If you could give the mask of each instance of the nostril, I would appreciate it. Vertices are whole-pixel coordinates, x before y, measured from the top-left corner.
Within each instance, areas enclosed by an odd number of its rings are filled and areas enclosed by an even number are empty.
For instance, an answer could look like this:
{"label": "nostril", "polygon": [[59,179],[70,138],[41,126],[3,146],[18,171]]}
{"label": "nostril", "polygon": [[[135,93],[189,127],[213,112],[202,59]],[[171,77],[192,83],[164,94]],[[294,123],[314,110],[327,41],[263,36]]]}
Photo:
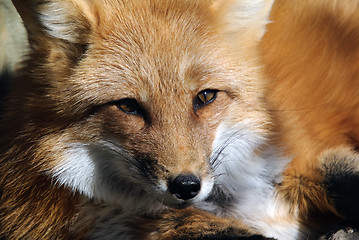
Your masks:
{"label": "nostril", "polygon": [[201,186],[201,182],[199,178],[197,176],[193,175],[178,175],[176,178],[169,182],[169,191],[173,194],[178,198],[183,200],[187,200],[193,198],[199,193]]}

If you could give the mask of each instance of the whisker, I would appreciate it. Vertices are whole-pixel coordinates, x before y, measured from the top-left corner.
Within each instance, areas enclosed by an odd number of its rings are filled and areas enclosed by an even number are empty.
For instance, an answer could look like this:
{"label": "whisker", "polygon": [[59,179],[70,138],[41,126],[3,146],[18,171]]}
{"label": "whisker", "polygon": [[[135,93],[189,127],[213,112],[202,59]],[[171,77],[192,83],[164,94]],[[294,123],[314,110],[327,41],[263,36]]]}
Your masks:
{"label": "whisker", "polygon": [[215,150],[213,155],[210,160],[210,164],[212,168],[212,171],[215,171],[222,162],[223,164],[223,159],[225,159],[227,157],[222,155],[225,149],[238,139],[246,135],[244,134],[239,134],[241,131],[241,129],[238,129],[229,136],[224,143]]}
{"label": "whisker", "polygon": [[142,173],[143,171],[143,167],[139,160],[139,159],[136,158],[127,151],[120,146],[120,145],[113,141],[109,139],[105,139],[103,144],[101,144],[101,148],[102,146],[106,151],[110,151],[118,157],[121,161],[124,161],[132,167],[128,168],[137,174],[138,173]]}

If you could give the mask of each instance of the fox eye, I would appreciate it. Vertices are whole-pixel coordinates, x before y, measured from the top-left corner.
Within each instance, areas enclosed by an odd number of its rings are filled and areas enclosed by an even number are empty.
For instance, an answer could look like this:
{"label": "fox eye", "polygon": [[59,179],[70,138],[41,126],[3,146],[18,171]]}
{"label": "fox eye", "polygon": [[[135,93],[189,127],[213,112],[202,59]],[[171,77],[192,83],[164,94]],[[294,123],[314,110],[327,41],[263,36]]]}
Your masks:
{"label": "fox eye", "polygon": [[196,98],[194,100],[194,109],[196,110],[206,105],[211,103],[216,99],[218,90],[210,89],[205,89],[197,94]]}
{"label": "fox eye", "polygon": [[135,115],[144,116],[144,111],[137,101],[135,99],[129,98],[124,98],[126,99],[122,99],[115,102],[114,103],[117,107],[119,109],[125,113]]}

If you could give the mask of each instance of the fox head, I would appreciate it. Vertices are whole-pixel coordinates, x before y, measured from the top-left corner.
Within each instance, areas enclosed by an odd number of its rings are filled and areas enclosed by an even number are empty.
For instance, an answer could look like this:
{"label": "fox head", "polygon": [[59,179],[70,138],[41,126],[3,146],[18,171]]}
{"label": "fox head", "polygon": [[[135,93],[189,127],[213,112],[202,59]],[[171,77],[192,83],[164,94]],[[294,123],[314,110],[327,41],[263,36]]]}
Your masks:
{"label": "fox head", "polygon": [[57,183],[89,197],[130,206],[138,204],[138,199],[154,200],[170,207],[182,208],[209,198],[214,190],[221,187],[219,175],[230,170],[232,163],[241,160],[248,161],[260,150],[269,129],[268,119],[262,99],[263,80],[256,47],[265,31],[265,27],[272,1],[262,0],[95,0],[74,0],[32,1],[12,0],[25,23],[31,48],[28,60],[24,62],[23,76],[16,81],[11,94],[12,104],[17,106],[15,113],[17,138],[26,138],[22,146],[32,150],[30,164],[40,166],[41,172]]}

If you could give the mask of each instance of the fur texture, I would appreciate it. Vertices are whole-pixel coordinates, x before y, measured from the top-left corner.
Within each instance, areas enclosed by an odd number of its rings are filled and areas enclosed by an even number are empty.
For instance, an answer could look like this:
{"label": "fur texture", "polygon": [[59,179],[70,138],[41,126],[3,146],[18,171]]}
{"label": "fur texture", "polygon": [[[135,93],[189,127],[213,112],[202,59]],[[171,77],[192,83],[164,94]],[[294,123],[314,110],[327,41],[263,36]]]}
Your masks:
{"label": "fur texture", "polygon": [[[217,206],[222,197],[231,199],[233,190],[221,176],[225,161],[239,169],[241,164],[236,155],[240,153],[245,163],[252,161],[259,165],[265,165],[259,155],[269,137],[270,123],[262,97],[261,68],[257,66],[257,45],[263,35],[272,1],[178,1],[160,0],[122,1],[118,0],[86,1],[59,0],[53,1],[26,1],[13,1],[25,24],[31,49],[20,76],[13,82],[1,124],[1,164],[0,185],[2,189],[0,219],[1,233],[11,239],[29,238],[34,239],[145,239],[158,229],[159,219],[166,219],[168,208],[183,208],[195,205],[205,209],[208,204],[212,212],[220,212],[225,205]],[[248,236],[255,233],[238,220],[228,231],[220,227],[230,222],[213,216],[210,235],[218,233],[224,236]],[[177,177],[187,175],[197,178],[201,186],[190,199],[173,192],[169,186]],[[254,178],[264,189],[273,188],[271,181],[277,174]],[[188,214],[195,219],[208,219],[210,215],[197,211]],[[236,151],[232,144],[242,144],[243,148]],[[237,179],[242,182],[239,186],[245,186],[245,177]],[[254,170],[255,175],[263,171],[259,167]],[[137,228],[140,222],[146,223],[142,229]],[[272,161],[283,169],[281,161]],[[212,94],[213,98],[203,102],[206,98]],[[244,22],[239,16],[247,16]],[[206,236],[199,232],[196,237]]]}
{"label": "fur texture", "polygon": [[[272,23],[268,25],[267,32],[261,44],[266,71],[271,80],[267,90],[267,100],[279,133],[277,142],[289,156],[294,156],[283,176],[283,182],[278,188],[280,196],[288,201],[293,206],[298,206],[302,224],[312,228],[323,229],[351,215],[333,206],[339,204],[333,197],[338,189],[328,188],[328,183],[331,185],[344,175],[353,175],[352,171],[344,172],[342,165],[356,166],[357,162],[356,152],[358,145],[358,97],[359,71],[358,64],[359,50],[358,33],[359,5],[357,1],[301,1],[300,4],[294,1],[284,1],[278,0],[273,7],[271,19]],[[348,186],[352,186],[352,197],[357,196],[355,188],[356,182],[353,177],[353,181],[348,181]],[[355,203],[347,206],[355,212]],[[357,225],[357,220],[351,221],[350,225]],[[331,153],[323,157],[329,148]],[[331,168],[323,167],[329,165],[333,166]],[[344,148],[347,157],[343,152]]]}
{"label": "fur texture", "polygon": [[[20,75],[12,84],[1,121],[0,148],[0,235],[10,239],[215,239],[313,239],[337,224],[358,226],[357,189],[350,187],[358,182],[358,132],[358,48],[359,5],[355,0],[281,1],[274,1],[220,0],[213,1],[169,0],[108,0],[94,1],[80,0],[29,1],[13,0],[25,24],[31,49]],[[172,192],[170,185],[177,176],[190,175],[199,178],[200,189],[188,199]]]}

